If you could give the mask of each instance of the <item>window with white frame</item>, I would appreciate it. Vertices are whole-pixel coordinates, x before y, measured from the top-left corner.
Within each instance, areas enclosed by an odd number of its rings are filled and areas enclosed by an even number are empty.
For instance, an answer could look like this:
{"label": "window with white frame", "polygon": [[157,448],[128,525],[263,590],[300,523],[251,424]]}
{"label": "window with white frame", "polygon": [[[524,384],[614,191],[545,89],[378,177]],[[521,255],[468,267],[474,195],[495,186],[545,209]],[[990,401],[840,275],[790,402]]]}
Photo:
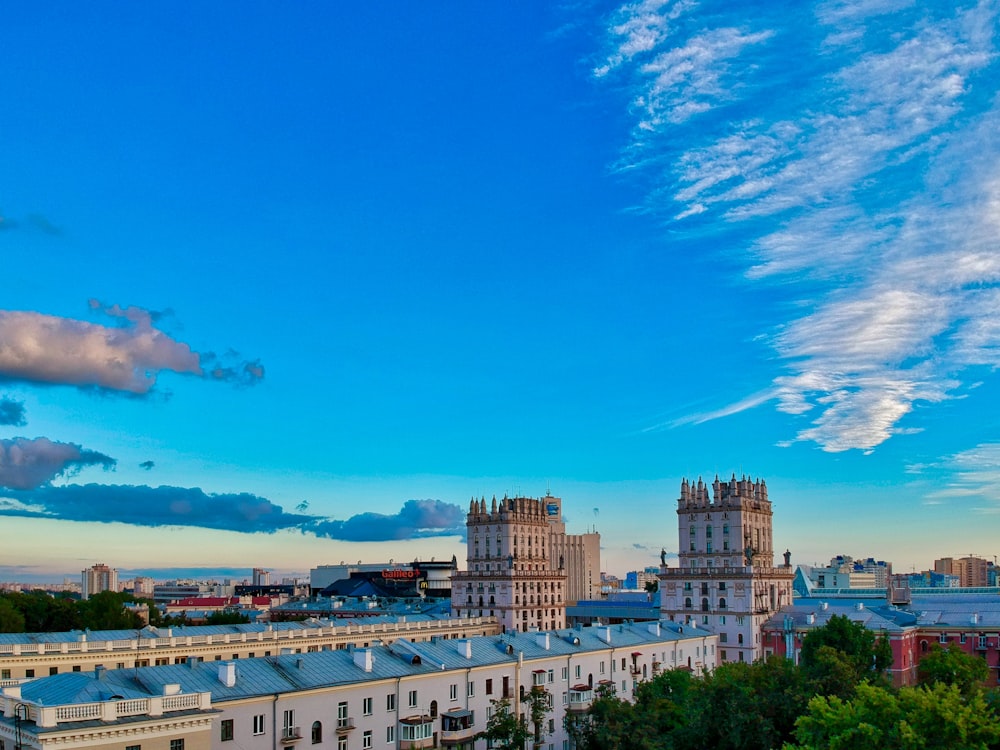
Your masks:
{"label": "window with white frame", "polygon": [[259,714],[252,717],[252,735],[263,735],[265,732],[265,714]]}
{"label": "window with white frame", "polygon": [[363,699],[363,707],[362,711],[363,715],[367,716],[372,715],[373,711],[373,697],[367,697]]}
{"label": "window with white frame", "polygon": [[410,690],[408,693],[408,707],[413,708],[417,707],[418,703],[418,690]]}

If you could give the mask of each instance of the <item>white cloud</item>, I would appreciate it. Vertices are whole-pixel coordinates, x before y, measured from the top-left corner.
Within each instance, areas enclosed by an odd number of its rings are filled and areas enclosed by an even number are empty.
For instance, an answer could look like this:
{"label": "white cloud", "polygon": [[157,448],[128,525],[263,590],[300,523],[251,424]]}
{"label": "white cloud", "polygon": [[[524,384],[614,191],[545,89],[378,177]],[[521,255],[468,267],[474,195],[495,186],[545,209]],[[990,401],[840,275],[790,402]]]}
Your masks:
{"label": "white cloud", "polygon": [[[827,451],[870,450],[894,435],[915,431],[901,424],[917,402],[933,403],[955,396],[965,368],[976,365],[1000,366],[1000,111],[992,96],[997,64],[994,34],[1000,10],[992,3],[953,5],[874,0],[860,3],[816,3],[812,28],[797,28],[779,12],[753,19],[735,5],[728,14],[688,6],[684,25],[649,17],[676,6],[623,6],[619,16],[633,14],[637,28],[658,30],[631,57],[618,50],[615,66],[631,82],[635,132],[618,168],[644,169],[657,179],[649,205],[678,221],[697,215],[746,226],[747,281],[756,284],[780,284],[794,295],[798,278],[814,281],[798,300],[804,312],[773,331],[770,340],[785,371],[774,378],[778,410],[812,418],[795,439],[816,442]],[[789,41],[808,40],[776,66]],[[620,16],[615,29],[634,28]]]}

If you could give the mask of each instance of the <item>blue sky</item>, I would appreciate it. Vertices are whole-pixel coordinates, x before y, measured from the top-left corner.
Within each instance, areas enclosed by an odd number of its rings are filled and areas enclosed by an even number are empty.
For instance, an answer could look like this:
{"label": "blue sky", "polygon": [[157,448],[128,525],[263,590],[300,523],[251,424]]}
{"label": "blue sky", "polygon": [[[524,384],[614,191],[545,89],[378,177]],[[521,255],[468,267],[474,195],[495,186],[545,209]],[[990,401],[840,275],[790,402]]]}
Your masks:
{"label": "blue sky", "polygon": [[747,475],[766,478],[775,507],[775,542],[798,562],[824,561],[837,552],[891,560],[898,570],[927,568],[938,555],[994,554],[1000,495],[1000,377],[1000,121],[997,2],[735,3],[681,1],[625,4],[372,6],[235,4],[181,10],[165,4],[15,5],[5,12],[0,188],[0,578],[58,578],[101,560],[122,570],[261,566],[289,572],[344,560],[464,556],[459,534],[470,496],[563,496],[570,531],[600,530],[605,569],[618,573],[655,563],[661,546],[677,550],[675,502],[681,477]]}

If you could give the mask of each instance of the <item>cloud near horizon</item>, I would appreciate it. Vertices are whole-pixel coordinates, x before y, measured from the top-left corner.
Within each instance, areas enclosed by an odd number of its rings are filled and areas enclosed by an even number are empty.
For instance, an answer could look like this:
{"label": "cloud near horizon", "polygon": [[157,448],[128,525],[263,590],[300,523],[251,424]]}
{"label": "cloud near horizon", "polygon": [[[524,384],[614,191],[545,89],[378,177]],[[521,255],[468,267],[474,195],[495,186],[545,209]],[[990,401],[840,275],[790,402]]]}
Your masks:
{"label": "cloud near horizon", "polygon": [[116,465],[115,459],[95,451],[87,450],[76,444],[55,442],[43,437],[32,439],[20,438],[0,439],[0,487],[15,490],[33,490],[58,478],[72,477],[85,467],[99,466],[105,470],[113,470]]}
{"label": "cloud near horizon", "polygon": [[285,530],[294,530],[324,538],[358,542],[397,540],[465,534],[465,512],[458,506],[438,500],[407,500],[398,513],[389,515],[367,512],[342,520],[298,513],[288,513],[268,499],[248,493],[207,493],[200,489],[168,486],[86,484],[57,486],[45,485],[0,492],[0,515],[84,522],[121,523],[146,527],[182,526],[232,531],[242,533],[273,533]]}
{"label": "cloud near horizon", "polygon": [[164,371],[243,385],[252,385],[264,378],[264,369],[259,361],[242,361],[235,351],[221,358],[212,353],[198,354],[188,344],[175,340],[156,326],[161,314],[136,307],[109,306],[92,299],[88,304],[91,310],[113,318],[117,324],[109,326],[34,312],[0,310],[0,380],[30,383],[38,385],[64,385],[144,396],[153,392],[159,374]]}
{"label": "cloud near horizon", "polygon": [[[736,5],[710,0],[701,3],[656,1],[622,4],[606,29],[607,47],[594,67],[595,78],[625,87],[633,120],[631,140],[623,150],[617,169],[650,180],[646,209],[670,217],[671,230],[699,240],[724,233],[745,238],[730,249],[743,255],[746,282],[782,295],[790,318],[766,334],[782,371],[774,375],[771,390],[780,412],[812,419],[795,437],[831,451],[866,450],[914,429],[900,426],[918,403],[932,404],[952,397],[975,377],[973,367],[1000,367],[1000,103],[994,82],[1000,73],[997,32],[1000,9],[995,3],[916,3],[897,0],[852,4],[813,2],[798,6]],[[734,413],[731,406],[677,422],[697,422]],[[750,409],[762,402],[750,396],[738,405]]]}

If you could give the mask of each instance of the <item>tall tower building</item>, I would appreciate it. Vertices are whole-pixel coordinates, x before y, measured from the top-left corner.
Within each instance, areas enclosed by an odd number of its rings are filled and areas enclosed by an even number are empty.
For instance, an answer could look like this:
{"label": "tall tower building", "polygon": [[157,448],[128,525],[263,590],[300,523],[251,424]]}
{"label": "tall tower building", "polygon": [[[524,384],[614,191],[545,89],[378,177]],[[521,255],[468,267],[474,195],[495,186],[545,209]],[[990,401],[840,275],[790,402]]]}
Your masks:
{"label": "tall tower building", "polygon": [[[522,632],[530,629],[549,630],[564,627],[568,580],[565,551],[555,551],[565,547],[565,532],[561,514],[561,499],[549,496],[539,499],[521,497],[509,498],[505,496],[501,501],[472,500],[467,518],[467,569],[452,575],[452,611],[458,616],[496,616],[504,632]],[[562,543],[554,543],[553,537],[561,539]]]}
{"label": "tall tower building", "polygon": [[668,568],[664,563],[659,572],[662,616],[675,620],[692,620],[720,635],[718,661],[753,661],[761,656],[760,626],[783,605],[791,603],[794,572],[790,563],[790,552],[784,552],[784,565],[775,565],[772,537],[772,510],[764,480],[755,482],[743,477],[738,481],[734,475],[728,484],[715,479],[710,489],[699,477],[697,484],[682,480],[677,506],[678,522],[678,568]]}
{"label": "tall tower building", "polygon": [[86,600],[90,596],[105,591],[118,591],[118,571],[100,563],[81,571],[81,589],[82,599]]}

